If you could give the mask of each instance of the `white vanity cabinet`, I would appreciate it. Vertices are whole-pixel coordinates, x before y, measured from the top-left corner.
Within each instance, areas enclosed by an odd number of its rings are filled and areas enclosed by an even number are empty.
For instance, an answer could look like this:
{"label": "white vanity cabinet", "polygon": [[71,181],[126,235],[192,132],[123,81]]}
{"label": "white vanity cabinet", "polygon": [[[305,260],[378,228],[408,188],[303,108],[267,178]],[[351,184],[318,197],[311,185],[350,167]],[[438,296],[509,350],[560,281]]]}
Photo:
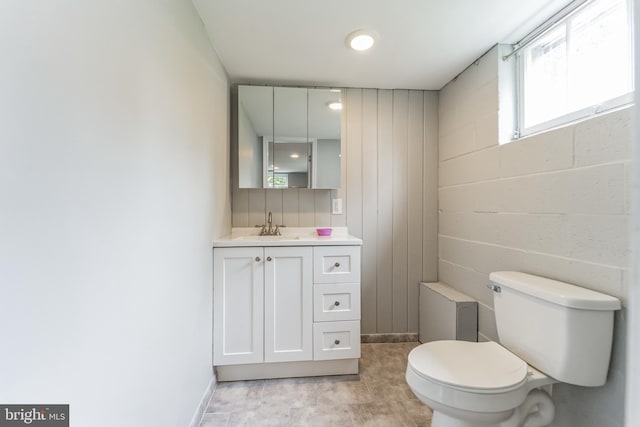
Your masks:
{"label": "white vanity cabinet", "polygon": [[265,249],[265,260],[264,331],[264,362],[283,362],[311,360],[313,351],[312,334],[313,313],[312,308],[312,249],[308,247],[274,247]]}
{"label": "white vanity cabinet", "polygon": [[356,358],[360,358],[360,246],[323,246],[314,248],[314,360],[326,360]]}
{"label": "white vanity cabinet", "polygon": [[219,381],[305,376],[349,374],[357,373],[360,354],[360,240],[349,236],[341,239],[296,239],[291,242],[271,242],[267,239],[229,238],[216,241],[214,248],[214,286],[213,299],[214,363]]}
{"label": "white vanity cabinet", "polygon": [[215,248],[214,253],[214,365],[220,365],[311,360],[313,355],[312,338],[313,307],[312,300],[312,247],[242,247],[238,248]]}
{"label": "white vanity cabinet", "polygon": [[238,364],[247,363],[258,363],[263,361],[264,301],[264,266],[262,260],[264,256],[264,248],[252,247],[241,248],[214,248],[214,286],[213,293],[214,365]]}

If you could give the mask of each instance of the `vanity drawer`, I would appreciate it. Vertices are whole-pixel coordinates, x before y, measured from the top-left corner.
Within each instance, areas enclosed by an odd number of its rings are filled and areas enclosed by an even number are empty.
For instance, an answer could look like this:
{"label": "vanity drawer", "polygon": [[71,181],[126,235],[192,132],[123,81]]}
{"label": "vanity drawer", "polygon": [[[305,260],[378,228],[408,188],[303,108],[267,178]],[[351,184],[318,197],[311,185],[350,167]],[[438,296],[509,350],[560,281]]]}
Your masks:
{"label": "vanity drawer", "polygon": [[328,322],[314,323],[314,360],[350,359],[360,357],[360,321]]}
{"label": "vanity drawer", "polygon": [[314,283],[360,283],[360,246],[322,246],[314,248]]}
{"label": "vanity drawer", "polygon": [[329,321],[360,320],[360,283],[349,283],[347,284],[318,284],[314,285],[314,321]]}

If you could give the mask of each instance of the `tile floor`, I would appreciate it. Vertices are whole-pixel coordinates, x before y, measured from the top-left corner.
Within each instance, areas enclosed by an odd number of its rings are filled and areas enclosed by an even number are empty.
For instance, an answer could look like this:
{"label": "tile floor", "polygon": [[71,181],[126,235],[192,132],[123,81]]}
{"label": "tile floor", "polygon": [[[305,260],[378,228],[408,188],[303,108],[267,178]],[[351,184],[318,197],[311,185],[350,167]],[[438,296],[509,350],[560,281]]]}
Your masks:
{"label": "tile floor", "polygon": [[406,384],[404,377],[408,352],[420,343],[382,343],[362,344],[362,356],[360,362],[360,375],[232,382],[219,383],[206,412],[200,427],[279,426],[325,426],[354,427],[358,426],[385,427],[430,427],[432,414],[430,409],[417,400]]}

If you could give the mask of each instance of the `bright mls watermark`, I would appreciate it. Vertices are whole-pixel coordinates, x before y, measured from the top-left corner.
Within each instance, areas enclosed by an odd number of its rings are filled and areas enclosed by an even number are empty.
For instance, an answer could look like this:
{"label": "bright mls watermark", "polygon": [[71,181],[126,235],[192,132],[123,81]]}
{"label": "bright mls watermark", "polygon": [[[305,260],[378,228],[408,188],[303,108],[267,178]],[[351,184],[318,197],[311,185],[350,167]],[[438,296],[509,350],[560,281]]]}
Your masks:
{"label": "bright mls watermark", "polygon": [[0,427],[30,426],[39,427],[69,427],[69,405],[52,405],[30,404],[24,404],[22,405],[0,405]]}

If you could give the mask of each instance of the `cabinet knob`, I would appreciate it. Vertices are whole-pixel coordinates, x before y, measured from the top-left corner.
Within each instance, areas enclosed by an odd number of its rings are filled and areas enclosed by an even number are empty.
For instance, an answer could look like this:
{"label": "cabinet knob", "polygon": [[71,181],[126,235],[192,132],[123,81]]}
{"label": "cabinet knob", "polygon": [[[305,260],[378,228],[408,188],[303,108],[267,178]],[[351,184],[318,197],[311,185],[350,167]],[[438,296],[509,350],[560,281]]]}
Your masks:
{"label": "cabinet knob", "polygon": [[272,258],[269,256],[265,259],[270,262],[271,260],[272,262]]}
{"label": "cabinet knob", "polygon": [[340,263],[338,262],[337,262],[333,265],[337,268],[340,267]]}
{"label": "cabinet knob", "polygon": [[334,304],[334,306],[339,306],[340,304],[340,302],[339,301],[335,301]]}
{"label": "cabinet knob", "polygon": [[340,344],[340,340],[338,339],[337,338],[334,342],[335,345],[339,345]]}
{"label": "cabinet knob", "polygon": [[262,259],[258,256],[256,256],[255,259],[256,262],[258,262]]}

